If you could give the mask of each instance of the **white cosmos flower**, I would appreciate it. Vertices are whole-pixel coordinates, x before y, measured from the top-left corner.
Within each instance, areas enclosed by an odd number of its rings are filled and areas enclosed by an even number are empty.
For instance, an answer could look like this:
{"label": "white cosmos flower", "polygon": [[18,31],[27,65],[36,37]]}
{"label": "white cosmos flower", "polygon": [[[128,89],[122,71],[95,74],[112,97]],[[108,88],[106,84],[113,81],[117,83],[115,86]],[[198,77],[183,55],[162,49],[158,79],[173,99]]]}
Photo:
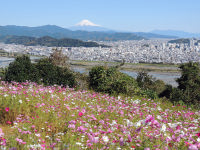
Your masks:
{"label": "white cosmos flower", "polygon": [[157,119],[162,120],[163,118],[159,115],[157,115]]}
{"label": "white cosmos flower", "polygon": [[139,121],[134,124],[135,127],[140,127],[141,125],[142,120]]}
{"label": "white cosmos flower", "polygon": [[40,137],[40,134],[39,133],[34,135],[38,136],[36,137]]}
{"label": "white cosmos flower", "polygon": [[19,100],[19,103],[22,103],[22,100]]}
{"label": "white cosmos flower", "polygon": [[108,136],[103,136],[102,138],[105,143],[107,143],[109,140]]}
{"label": "white cosmos flower", "polygon": [[161,128],[161,131],[164,132],[166,131],[166,125],[164,123]]}
{"label": "white cosmos flower", "polygon": [[200,138],[197,138],[197,142],[199,142],[200,144]]}
{"label": "white cosmos flower", "polygon": [[173,123],[168,123],[168,125],[172,128],[174,128],[178,125],[176,123],[172,124]]}
{"label": "white cosmos flower", "polygon": [[157,108],[157,110],[162,111],[162,109],[159,105]]}
{"label": "white cosmos flower", "polygon": [[133,103],[138,104],[142,101],[138,99],[134,101],[133,102]]}
{"label": "white cosmos flower", "polygon": [[76,142],[76,145],[82,145],[82,143],[78,142]]}
{"label": "white cosmos flower", "polygon": [[126,119],[127,126],[133,126],[133,124],[130,120]]}

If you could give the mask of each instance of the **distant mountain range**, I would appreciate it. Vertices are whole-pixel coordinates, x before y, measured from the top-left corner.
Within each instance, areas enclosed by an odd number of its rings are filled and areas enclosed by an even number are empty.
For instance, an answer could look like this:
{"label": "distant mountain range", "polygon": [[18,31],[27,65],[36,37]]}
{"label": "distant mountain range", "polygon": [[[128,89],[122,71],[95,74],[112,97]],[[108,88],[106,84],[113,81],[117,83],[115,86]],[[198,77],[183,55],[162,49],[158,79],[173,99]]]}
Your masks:
{"label": "distant mountain range", "polygon": [[102,44],[99,44],[95,42],[85,42],[80,40],[74,39],[65,38],[61,39],[57,39],[47,36],[42,37],[38,38],[25,36],[1,36],[0,39],[0,41],[5,42],[7,44],[15,43],[16,44],[20,44],[28,46],[36,46],[38,45],[52,47],[86,47],[100,47],[98,46],[105,47],[110,47]]}
{"label": "distant mountain range", "polygon": [[115,33],[102,32],[92,31],[94,32],[83,31],[77,30],[79,31],[74,31],[57,26],[53,25],[48,25],[36,27],[16,26],[10,25],[8,26],[0,26],[0,35],[4,36],[7,35],[26,36],[37,37],[50,36],[54,38],[60,39],[61,38],[70,38],[84,40],[92,40],[96,41],[105,40],[138,40],[145,39],[147,38],[143,37],[137,35],[133,33],[121,33],[113,32]]}
{"label": "distant mountain range", "polygon": [[[12,25],[4,26],[0,26],[0,36],[6,36],[10,35],[21,36],[26,36],[35,37],[40,38],[38,37],[48,36],[59,39],[63,38],[67,38],[78,39],[86,41],[90,40],[95,41],[107,41],[128,40],[139,40],[153,38],[176,38],[175,36],[163,35],[153,33],[139,32],[119,32],[107,29],[103,30],[103,28],[99,26],[83,25],[85,24],[81,25],[83,26],[79,25],[80,28],[78,30],[74,31],[68,29],[53,25],[47,25],[35,27],[19,26]],[[94,30],[95,29],[99,29],[99,31],[82,31],[87,27]],[[83,28],[82,30],[80,29]]]}
{"label": "distant mountain range", "polygon": [[182,38],[200,38],[200,33],[190,33],[182,31],[172,30],[154,30],[150,32],[156,34],[157,34],[174,36]]}

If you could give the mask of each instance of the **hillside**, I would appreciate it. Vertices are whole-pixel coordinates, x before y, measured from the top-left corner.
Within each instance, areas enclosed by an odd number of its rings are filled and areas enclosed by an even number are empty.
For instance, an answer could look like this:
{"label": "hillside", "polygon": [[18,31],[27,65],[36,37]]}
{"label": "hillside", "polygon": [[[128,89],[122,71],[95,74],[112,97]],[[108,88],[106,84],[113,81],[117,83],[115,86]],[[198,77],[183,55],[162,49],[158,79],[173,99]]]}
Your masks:
{"label": "hillside", "polygon": [[5,36],[0,38],[0,41],[5,42],[7,44],[15,43],[16,44],[20,44],[28,46],[34,46],[38,45],[52,47],[81,47],[79,46],[88,47],[99,47],[99,46],[103,47],[107,47],[109,46],[99,44],[95,42],[85,42],[80,40],[74,39],[65,38],[61,39],[57,39],[47,36],[42,37],[38,38],[25,36]]}
{"label": "hillside", "polygon": [[200,112],[186,108],[180,105],[174,107],[171,103],[141,98],[112,97],[108,95],[85,91],[78,91],[68,88],[63,88],[59,86],[51,86],[45,87],[32,82],[20,83],[12,82],[12,84],[8,84],[2,81],[0,84],[0,103],[1,113],[0,128],[1,148],[24,149],[24,150],[33,149],[72,149],[76,150],[81,149],[107,149],[111,150],[116,149],[177,149],[185,150],[194,148],[198,149],[200,142],[200,131],[199,120]]}
{"label": "hillside", "polygon": [[140,36],[133,33],[129,33],[105,32],[98,32],[92,31],[94,32],[82,31],[72,31],[68,29],[53,25],[48,25],[36,27],[16,26],[10,25],[8,26],[0,26],[0,35],[3,36],[11,35],[22,36],[38,37],[49,36],[60,39],[61,38],[68,38],[84,40],[102,41],[105,40],[136,40],[147,39],[144,37]]}
{"label": "hillside", "polygon": [[190,39],[186,39],[182,38],[181,39],[171,40],[167,42],[170,43],[175,43],[182,44],[180,43],[187,44],[185,43],[189,44],[190,43]]}

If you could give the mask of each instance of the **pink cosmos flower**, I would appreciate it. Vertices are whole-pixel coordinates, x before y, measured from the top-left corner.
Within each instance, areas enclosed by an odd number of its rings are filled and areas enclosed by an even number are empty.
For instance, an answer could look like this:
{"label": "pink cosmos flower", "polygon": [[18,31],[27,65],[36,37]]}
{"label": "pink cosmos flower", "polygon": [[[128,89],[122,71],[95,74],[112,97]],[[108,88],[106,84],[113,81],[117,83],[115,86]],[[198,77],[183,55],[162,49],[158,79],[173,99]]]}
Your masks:
{"label": "pink cosmos flower", "polygon": [[8,112],[9,111],[9,107],[6,107],[5,110],[6,111]]}
{"label": "pink cosmos flower", "polygon": [[45,148],[45,144],[41,144],[41,147],[44,148]]}
{"label": "pink cosmos flower", "polygon": [[8,121],[5,123],[10,124],[13,122]]}
{"label": "pink cosmos flower", "polygon": [[188,150],[198,150],[197,146],[195,145],[190,145],[188,148]]}
{"label": "pink cosmos flower", "polygon": [[80,117],[84,115],[83,114],[82,112],[78,112],[80,113],[78,114]]}
{"label": "pink cosmos flower", "polygon": [[197,133],[196,136],[200,137],[200,133]]}
{"label": "pink cosmos flower", "polygon": [[3,137],[4,135],[4,134],[1,128],[0,129],[0,137]]}

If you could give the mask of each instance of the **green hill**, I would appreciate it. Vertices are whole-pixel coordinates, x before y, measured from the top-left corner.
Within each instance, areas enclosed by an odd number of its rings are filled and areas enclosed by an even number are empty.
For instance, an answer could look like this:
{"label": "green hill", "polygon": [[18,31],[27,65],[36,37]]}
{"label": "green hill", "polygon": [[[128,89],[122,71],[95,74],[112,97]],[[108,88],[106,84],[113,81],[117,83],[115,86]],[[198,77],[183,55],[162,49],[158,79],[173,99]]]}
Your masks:
{"label": "green hill", "polygon": [[190,42],[190,40],[188,39],[180,38],[182,39],[171,40],[167,42],[170,43],[175,43],[182,44],[180,43],[187,44],[185,43],[189,44]]}
{"label": "green hill", "polygon": [[27,46],[34,46],[38,45],[52,47],[85,47],[100,47],[98,46],[104,47],[108,47],[108,46],[96,43],[97,42],[87,42],[80,40],[76,39],[72,39],[68,38],[58,39],[47,36],[42,37],[38,38],[25,36],[5,36],[3,39],[3,37],[0,39],[1,41],[6,43],[7,44],[15,43],[16,44],[21,44]]}

